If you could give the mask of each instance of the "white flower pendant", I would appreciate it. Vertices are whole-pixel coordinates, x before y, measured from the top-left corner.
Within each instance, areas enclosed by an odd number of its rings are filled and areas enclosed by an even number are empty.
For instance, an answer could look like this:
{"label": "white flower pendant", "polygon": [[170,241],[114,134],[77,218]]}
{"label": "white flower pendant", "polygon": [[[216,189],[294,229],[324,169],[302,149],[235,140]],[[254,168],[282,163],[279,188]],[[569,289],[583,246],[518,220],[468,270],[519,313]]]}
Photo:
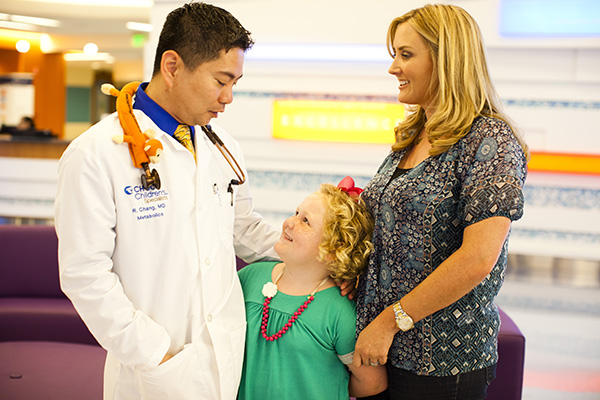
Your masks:
{"label": "white flower pendant", "polygon": [[277,285],[272,282],[268,282],[263,286],[262,290],[262,294],[266,297],[271,298],[276,295],[276,294],[278,290]]}

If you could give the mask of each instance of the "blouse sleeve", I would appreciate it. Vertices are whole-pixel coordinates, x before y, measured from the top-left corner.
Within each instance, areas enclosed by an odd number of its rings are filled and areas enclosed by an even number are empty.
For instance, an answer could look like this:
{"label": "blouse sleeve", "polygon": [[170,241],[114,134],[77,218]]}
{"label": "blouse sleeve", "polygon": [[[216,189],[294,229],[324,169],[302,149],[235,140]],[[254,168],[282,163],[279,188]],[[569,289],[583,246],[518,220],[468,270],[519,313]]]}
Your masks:
{"label": "blouse sleeve", "polygon": [[464,173],[459,177],[462,181],[460,207],[462,214],[462,222],[465,227],[488,218],[498,216],[506,217],[513,221],[517,220],[523,215],[524,199],[522,189],[526,175],[526,158],[520,145],[508,124],[498,119],[484,118],[475,122],[470,135],[464,138],[460,160],[461,169]]}
{"label": "blouse sleeve", "polygon": [[335,327],[336,331],[336,335],[335,350],[343,364],[351,364],[356,340],[356,310],[354,304],[347,300],[347,304],[343,304],[346,306],[340,308],[340,310]]}

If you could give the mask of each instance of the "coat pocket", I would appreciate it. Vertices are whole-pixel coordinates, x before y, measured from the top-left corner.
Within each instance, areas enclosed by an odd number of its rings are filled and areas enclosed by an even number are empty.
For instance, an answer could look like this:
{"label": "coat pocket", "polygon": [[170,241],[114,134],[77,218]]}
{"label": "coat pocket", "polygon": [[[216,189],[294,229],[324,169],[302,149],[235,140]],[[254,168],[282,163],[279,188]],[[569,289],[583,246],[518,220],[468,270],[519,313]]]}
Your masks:
{"label": "coat pocket", "polygon": [[178,400],[208,398],[206,397],[209,390],[206,382],[205,369],[201,364],[198,353],[199,350],[195,344],[187,344],[182,351],[166,362],[155,368],[136,371],[137,384],[144,400]]}
{"label": "coat pocket", "polygon": [[231,193],[228,190],[230,186],[228,184],[224,184],[217,188],[218,194],[215,198],[217,214],[217,221],[220,238],[224,245],[228,248],[232,246],[233,242],[233,230],[235,214],[235,202],[232,202],[235,198],[237,191],[237,185],[231,185]]}

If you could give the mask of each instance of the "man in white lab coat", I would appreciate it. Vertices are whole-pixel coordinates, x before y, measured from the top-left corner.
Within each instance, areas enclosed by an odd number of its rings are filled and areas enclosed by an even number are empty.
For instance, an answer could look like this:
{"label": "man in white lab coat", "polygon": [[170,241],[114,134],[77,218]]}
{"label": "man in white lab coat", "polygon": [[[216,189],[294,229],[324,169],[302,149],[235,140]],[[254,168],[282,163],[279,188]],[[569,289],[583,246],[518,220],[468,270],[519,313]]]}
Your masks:
{"label": "man in white lab coat", "polygon": [[[249,262],[274,255],[272,246],[279,236],[253,210],[248,183],[232,184],[246,168],[239,144],[226,131],[212,127],[242,169],[235,171],[202,129],[232,101],[232,87],[242,76],[244,52],[253,44],[249,34],[233,16],[223,9],[202,3],[185,4],[168,15],[160,37],[151,82],[140,85],[135,97],[134,113],[142,131],[153,129],[163,148],[160,162],[152,166],[159,172],[161,184],[144,189],[140,179],[143,170],[134,167],[127,144],[115,144],[112,136],[124,134],[116,113],[95,125],[72,142],[61,158],[54,220],[58,236],[61,286],[95,337],[108,352],[105,370],[104,399],[232,399],[236,397],[244,351],[245,317],[242,293],[235,269],[235,253]],[[172,136],[180,124],[191,126],[194,148],[188,149]]]}

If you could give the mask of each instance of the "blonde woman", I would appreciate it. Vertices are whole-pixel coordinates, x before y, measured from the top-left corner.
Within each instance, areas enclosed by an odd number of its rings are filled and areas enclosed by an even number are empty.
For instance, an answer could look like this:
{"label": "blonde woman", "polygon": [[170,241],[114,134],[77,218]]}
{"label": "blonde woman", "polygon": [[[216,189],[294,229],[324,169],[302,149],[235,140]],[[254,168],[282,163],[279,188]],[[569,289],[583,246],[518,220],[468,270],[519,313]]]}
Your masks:
{"label": "blonde woman", "polygon": [[500,320],[494,300],[502,284],[507,258],[507,244],[511,222],[520,218],[523,211],[522,187],[525,181],[528,150],[515,127],[504,114],[488,73],[480,31],[472,17],[461,8],[449,5],[427,5],[393,20],[388,30],[387,45],[393,60],[388,72],[397,77],[399,84],[398,101],[412,106],[412,113],[395,128],[396,143],[362,195],[375,220],[373,239],[374,247],[366,273],[359,281],[357,292],[357,328],[359,333],[354,358],[354,366],[387,364],[390,399],[484,399],[488,386],[495,376],[495,367],[498,359],[496,343]]}
{"label": "blonde woman", "polygon": [[281,237],[274,247],[283,262],[266,262],[247,265],[239,273],[245,299],[247,319],[246,353],[238,400],[303,400],[308,399],[347,400],[350,396],[365,396],[380,393],[386,389],[386,369],[351,365],[355,341],[356,312],[354,302],[341,295],[335,280],[353,280],[363,270],[372,247],[370,240],[373,222],[358,195],[362,189],[354,188],[352,178],[345,178],[338,187],[324,183],[319,191],[307,197],[300,205],[295,214],[284,222]]}

